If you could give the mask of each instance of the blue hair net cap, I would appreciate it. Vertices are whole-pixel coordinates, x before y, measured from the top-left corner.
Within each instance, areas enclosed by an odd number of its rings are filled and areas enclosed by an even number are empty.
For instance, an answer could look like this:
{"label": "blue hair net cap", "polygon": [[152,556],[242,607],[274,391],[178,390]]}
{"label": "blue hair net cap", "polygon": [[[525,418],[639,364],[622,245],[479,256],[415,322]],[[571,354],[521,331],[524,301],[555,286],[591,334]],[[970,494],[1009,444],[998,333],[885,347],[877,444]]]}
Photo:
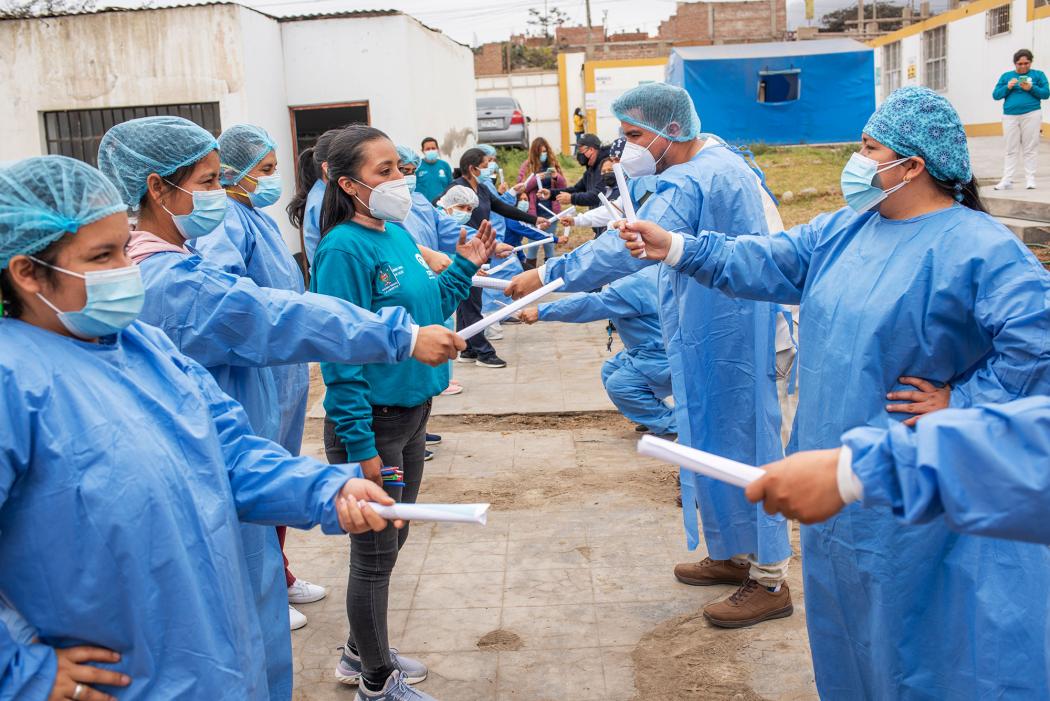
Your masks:
{"label": "blue hair net cap", "polygon": [[116,187],[98,170],[80,161],[62,156],[52,155],[25,159],[0,168],[0,269],[6,268],[13,256],[34,254],[46,248],[66,234],[74,234],[82,227],[116,213],[126,212],[127,208]]}
{"label": "blue hair net cap", "polygon": [[239,182],[271,151],[275,149],[275,143],[263,128],[247,124],[237,124],[222,132],[218,139],[218,144],[222,166],[220,173],[220,182],[224,185],[232,185]]}
{"label": "blue hair net cap", "polygon": [[409,147],[401,145],[396,147],[400,162],[418,167],[421,161],[420,157],[414,150]]}
{"label": "blue hair net cap", "polygon": [[635,87],[625,92],[612,103],[612,110],[616,118],[655,133],[672,141],[681,142],[690,141],[697,138],[701,132],[701,123],[692,100],[687,91],[682,88],[663,83],[647,83]]}
{"label": "blue hair net cap", "polygon": [[113,126],[103,137],[100,143],[98,157],[99,168],[116,185],[128,208],[137,209],[147,191],[147,178],[152,172],[165,177],[184,166],[196,163],[218,147],[216,139],[208,132],[191,121],[179,117],[157,116],[132,120]]}
{"label": "blue hair net cap", "polygon": [[873,139],[895,151],[900,157],[921,156],[925,161],[927,169],[935,179],[955,183],[969,183],[972,178],[971,164],[965,131],[956,110],[946,98],[926,87],[908,86],[894,91],[875,112],[865,126],[863,132]]}
{"label": "blue hair net cap", "polygon": [[489,144],[480,144],[476,147],[479,149],[487,156],[496,156],[497,153],[496,148]]}

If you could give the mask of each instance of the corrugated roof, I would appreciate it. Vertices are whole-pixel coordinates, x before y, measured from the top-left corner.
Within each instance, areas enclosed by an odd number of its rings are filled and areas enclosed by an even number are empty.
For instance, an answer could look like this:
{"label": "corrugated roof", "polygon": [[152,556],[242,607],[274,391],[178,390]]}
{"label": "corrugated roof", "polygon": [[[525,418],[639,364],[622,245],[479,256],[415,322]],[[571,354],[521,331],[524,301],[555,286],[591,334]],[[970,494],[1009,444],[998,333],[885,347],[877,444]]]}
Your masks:
{"label": "corrugated roof", "polygon": [[341,18],[353,18],[400,15],[404,13],[397,10],[354,10],[348,11],[305,13],[290,15],[279,15],[274,17],[280,22],[326,19]]}
{"label": "corrugated roof", "polygon": [[782,42],[752,43],[683,47],[675,47],[672,51],[684,60],[705,60],[767,58],[871,51],[871,47],[864,43],[847,38]]}
{"label": "corrugated roof", "polygon": [[41,19],[85,15],[92,15],[123,12],[136,12],[186,8],[192,7],[238,5],[272,18],[277,19],[276,17],[256,8],[227,0],[207,0],[203,2],[195,2],[179,3],[156,6],[125,7],[111,6],[102,7],[90,10],[77,12],[71,11],[37,15],[30,17],[6,17],[0,16],[0,20]]}

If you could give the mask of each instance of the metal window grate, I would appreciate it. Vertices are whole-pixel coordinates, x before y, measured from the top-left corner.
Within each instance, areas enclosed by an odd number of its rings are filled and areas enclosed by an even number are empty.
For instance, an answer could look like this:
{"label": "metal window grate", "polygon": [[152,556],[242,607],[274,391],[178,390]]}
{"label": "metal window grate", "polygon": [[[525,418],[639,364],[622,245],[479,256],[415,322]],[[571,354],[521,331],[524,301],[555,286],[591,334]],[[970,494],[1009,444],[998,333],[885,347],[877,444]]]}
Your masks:
{"label": "metal window grate", "polygon": [[1005,5],[988,10],[986,14],[986,36],[989,37],[1010,33],[1011,29],[1011,4]]}
{"label": "metal window grate", "polygon": [[98,146],[103,135],[114,125],[133,119],[151,116],[179,116],[194,122],[217,137],[221,132],[218,102],[206,103],[195,103],[44,112],[43,117],[47,153],[67,156],[81,160],[95,166],[97,161]]}
{"label": "metal window grate", "polygon": [[922,33],[922,50],[924,67],[923,76],[923,85],[935,91],[944,91],[947,87],[947,46],[947,26],[941,26]]}
{"label": "metal window grate", "polygon": [[883,47],[883,68],[882,73],[884,77],[884,98],[887,97],[894,91],[901,87],[902,74],[901,73],[901,42],[897,41]]}

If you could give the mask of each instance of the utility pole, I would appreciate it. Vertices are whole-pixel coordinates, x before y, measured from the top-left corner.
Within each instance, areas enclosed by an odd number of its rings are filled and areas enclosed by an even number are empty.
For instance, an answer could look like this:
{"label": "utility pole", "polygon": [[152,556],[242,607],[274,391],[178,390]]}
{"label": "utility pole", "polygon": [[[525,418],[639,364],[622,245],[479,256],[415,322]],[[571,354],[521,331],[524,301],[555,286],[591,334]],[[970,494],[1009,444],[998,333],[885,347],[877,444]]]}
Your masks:
{"label": "utility pole", "polygon": [[865,27],[864,26],[865,22],[864,11],[864,0],[858,0],[858,10],[857,19],[858,23],[857,26],[860,39],[864,36]]}
{"label": "utility pole", "polygon": [[586,56],[589,58],[591,51],[591,47],[593,40],[591,27],[592,23],[591,6],[590,0],[585,0],[587,28],[587,49]]}

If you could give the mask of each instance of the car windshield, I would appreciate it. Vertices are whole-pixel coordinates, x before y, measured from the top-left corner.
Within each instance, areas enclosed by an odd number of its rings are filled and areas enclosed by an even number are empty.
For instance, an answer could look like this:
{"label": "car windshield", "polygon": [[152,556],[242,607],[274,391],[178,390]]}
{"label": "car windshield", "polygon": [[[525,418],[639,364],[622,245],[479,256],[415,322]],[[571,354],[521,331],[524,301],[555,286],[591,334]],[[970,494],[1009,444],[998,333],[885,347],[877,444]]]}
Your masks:
{"label": "car windshield", "polygon": [[515,99],[507,97],[486,97],[477,99],[477,109],[491,110],[496,109],[517,109]]}

